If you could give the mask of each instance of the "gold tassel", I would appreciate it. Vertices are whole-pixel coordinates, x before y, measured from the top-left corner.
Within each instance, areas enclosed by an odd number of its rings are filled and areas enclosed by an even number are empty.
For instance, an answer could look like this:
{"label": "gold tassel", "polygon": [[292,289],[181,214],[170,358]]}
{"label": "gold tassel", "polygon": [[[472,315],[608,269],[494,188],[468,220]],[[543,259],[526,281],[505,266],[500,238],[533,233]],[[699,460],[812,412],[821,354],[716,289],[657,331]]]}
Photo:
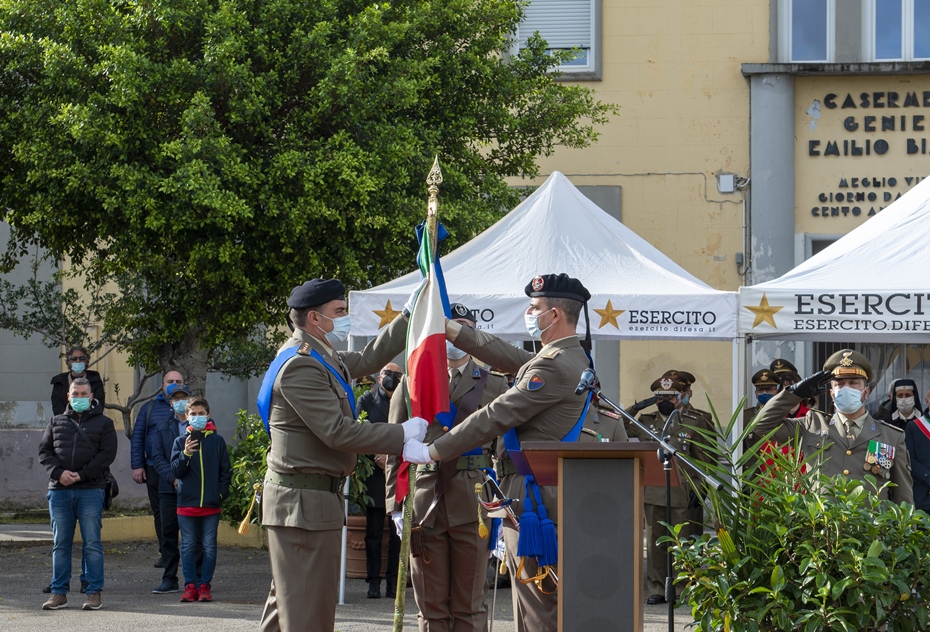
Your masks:
{"label": "gold tassel", "polygon": [[[483,519],[482,513],[481,509],[482,509],[480,502],[477,506],[478,518],[478,534],[481,539],[488,539],[489,535],[489,530]],[[483,486],[481,483],[475,483],[475,493],[480,498]]]}
{"label": "gold tassel", "polygon": [[237,530],[240,535],[247,535],[250,529],[251,523],[251,516],[254,508],[257,502],[258,494],[263,490],[263,483],[255,483],[253,486],[253,497],[246,515],[240,524]]}

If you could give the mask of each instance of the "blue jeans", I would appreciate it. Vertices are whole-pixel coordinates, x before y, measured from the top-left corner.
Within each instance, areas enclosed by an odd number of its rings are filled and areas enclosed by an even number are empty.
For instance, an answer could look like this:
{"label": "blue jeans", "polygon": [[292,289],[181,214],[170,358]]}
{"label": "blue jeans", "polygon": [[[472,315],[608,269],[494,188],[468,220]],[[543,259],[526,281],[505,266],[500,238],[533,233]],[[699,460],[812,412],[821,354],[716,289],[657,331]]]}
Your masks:
{"label": "blue jeans", "polygon": [[[212,515],[202,516],[177,516],[181,537],[181,557],[184,580],[185,585],[191,583],[198,585],[211,583],[215,570],[217,558],[217,532],[221,514],[217,513]],[[201,574],[197,576],[197,557],[201,547],[203,556]]]}
{"label": "blue jeans", "polygon": [[87,594],[102,592],[104,582],[104,557],[101,537],[102,515],[105,490],[97,488],[85,488],[83,489],[57,489],[49,490],[47,495],[53,532],[53,567],[52,594],[67,594],[71,577],[72,563],[72,547],[76,523],[80,524],[82,543],[82,557],[88,583]]}

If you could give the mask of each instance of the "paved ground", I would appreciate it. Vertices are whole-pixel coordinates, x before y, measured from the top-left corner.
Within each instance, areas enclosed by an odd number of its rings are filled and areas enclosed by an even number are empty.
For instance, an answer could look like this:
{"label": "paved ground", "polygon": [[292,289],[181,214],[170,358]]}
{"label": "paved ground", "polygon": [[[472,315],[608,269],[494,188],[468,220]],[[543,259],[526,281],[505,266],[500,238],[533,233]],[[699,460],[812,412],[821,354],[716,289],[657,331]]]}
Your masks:
{"label": "paved ground", "polygon": [[[152,568],[158,552],[154,543],[126,543],[104,544],[106,584],[103,594],[103,608],[98,611],[80,611],[83,597],[77,590],[69,594],[69,609],[43,612],[40,608],[47,596],[40,591],[51,579],[51,535],[47,525],[0,525],[0,607],[0,632],[47,632],[51,629],[66,629],[70,632],[136,632],[153,629],[233,632],[241,630],[256,630],[270,580],[270,571],[265,551],[228,547],[219,550],[217,572],[213,583],[214,603],[181,604],[178,594],[154,595],[150,591],[160,580],[161,569]],[[393,600],[366,598],[367,584],[362,580],[350,578],[347,582],[345,604],[337,607],[337,630],[344,632],[370,632],[390,630],[393,619]],[[510,632],[514,631],[510,589],[499,589],[493,632]],[[665,606],[645,606],[645,632],[665,632],[668,628]],[[405,630],[416,630],[415,608],[410,590],[406,604]],[[686,608],[676,610],[676,631],[684,631],[691,619]],[[77,548],[73,561],[73,585],[78,588],[80,552]]]}

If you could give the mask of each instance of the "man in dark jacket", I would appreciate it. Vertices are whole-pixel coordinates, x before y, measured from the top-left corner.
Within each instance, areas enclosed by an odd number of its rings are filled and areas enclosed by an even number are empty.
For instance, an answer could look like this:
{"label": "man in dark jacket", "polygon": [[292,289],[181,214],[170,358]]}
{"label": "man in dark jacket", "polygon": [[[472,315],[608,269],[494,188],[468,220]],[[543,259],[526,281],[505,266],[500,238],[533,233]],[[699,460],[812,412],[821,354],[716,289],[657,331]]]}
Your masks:
{"label": "man in dark jacket", "polygon": [[69,349],[66,355],[66,360],[69,370],[52,378],[51,383],[52,387],[51,400],[53,415],[60,415],[64,413],[68,404],[68,397],[69,387],[72,381],[77,378],[84,378],[89,381],[93,399],[98,401],[102,410],[105,402],[105,390],[100,374],[96,371],[88,370],[89,353],[87,349],[81,346],[76,346]]}
{"label": "man in dark jacket", "polygon": [[[910,458],[913,483],[913,492],[914,506],[930,514],[930,391],[924,400],[927,405],[927,412],[919,415],[906,422],[904,429],[906,449]],[[920,408],[919,402],[915,407]]]}
{"label": "man in dark jacket", "polygon": [[[380,598],[382,547],[386,513],[385,500],[385,455],[376,455],[374,472],[366,479],[366,495],[371,498],[371,503],[366,509],[366,530],[365,543],[367,568],[368,598]],[[381,369],[374,387],[358,399],[358,409],[366,411],[368,421],[372,423],[388,423],[390,399],[402,376],[401,367],[394,363],[389,363]],[[400,539],[392,527],[389,531],[388,563],[386,571],[386,597],[394,598],[399,563]]]}
{"label": "man in dark jacket", "polygon": [[162,534],[162,557],[165,562],[162,583],[151,592],[158,594],[180,592],[177,573],[180,561],[179,538],[179,526],[177,518],[177,481],[170,464],[171,452],[176,439],[186,433],[187,423],[186,408],[191,396],[191,390],[185,385],[171,384],[166,390],[173,413],[171,417],[160,422],[150,437],[146,449],[159,478],[159,504]]}
{"label": "man in dark jacket", "polygon": [[107,471],[116,458],[118,442],[113,422],[103,414],[101,402],[93,399],[90,382],[85,378],[77,378],[71,382],[68,394],[69,403],[64,413],[51,418],[40,443],[39,460],[49,473],[48,498],[54,537],[52,595],[43,605],[43,609],[52,610],[67,607],[67,594],[70,582],[72,546],[76,522],[80,523],[83,545],[83,555],[88,585],[84,610],[95,610],[101,607],[101,593],[104,583],[104,562],[101,538],[102,515]]}
{"label": "man in dark jacket", "polygon": [[[167,399],[167,390],[171,385],[184,385],[184,378],[179,371],[167,371],[164,376],[161,390],[155,398],[141,407],[132,428],[131,449],[131,464],[133,480],[138,484],[146,484],[150,506],[153,516],[160,552],[163,545],[163,541],[161,525],[158,472],[153,466],[151,454],[147,452],[147,444],[163,421],[173,417],[174,412]],[[155,567],[164,568],[167,560],[163,552]]]}

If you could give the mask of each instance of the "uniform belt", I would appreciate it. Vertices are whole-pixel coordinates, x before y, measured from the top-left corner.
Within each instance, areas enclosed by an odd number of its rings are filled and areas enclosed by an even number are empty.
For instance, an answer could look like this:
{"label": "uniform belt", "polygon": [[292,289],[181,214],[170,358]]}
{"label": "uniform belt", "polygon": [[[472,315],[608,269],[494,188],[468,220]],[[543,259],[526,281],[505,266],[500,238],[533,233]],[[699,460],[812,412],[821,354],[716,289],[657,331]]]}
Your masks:
{"label": "uniform belt", "polygon": [[[483,454],[481,455],[460,456],[456,464],[456,470],[463,471],[468,471],[488,468],[492,467],[490,456]],[[417,465],[416,473],[433,472],[438,471],[440,464],[434,463]]]}
{"label": "uniform belt", "polygon": [[499,479],[509,475],[518,474],[517,469],[510,458],[499,460],[495,469],[496,473]]}
{"label": "uniform belt", "polygon": [[345,478],[337,478],[326,475],[318,474],[296,473],[290,474],[267,470],[265,479],[266,483],[270,483],[281,486],[298,489],[328,491],[334,493],[341,491],[344,485]]}

